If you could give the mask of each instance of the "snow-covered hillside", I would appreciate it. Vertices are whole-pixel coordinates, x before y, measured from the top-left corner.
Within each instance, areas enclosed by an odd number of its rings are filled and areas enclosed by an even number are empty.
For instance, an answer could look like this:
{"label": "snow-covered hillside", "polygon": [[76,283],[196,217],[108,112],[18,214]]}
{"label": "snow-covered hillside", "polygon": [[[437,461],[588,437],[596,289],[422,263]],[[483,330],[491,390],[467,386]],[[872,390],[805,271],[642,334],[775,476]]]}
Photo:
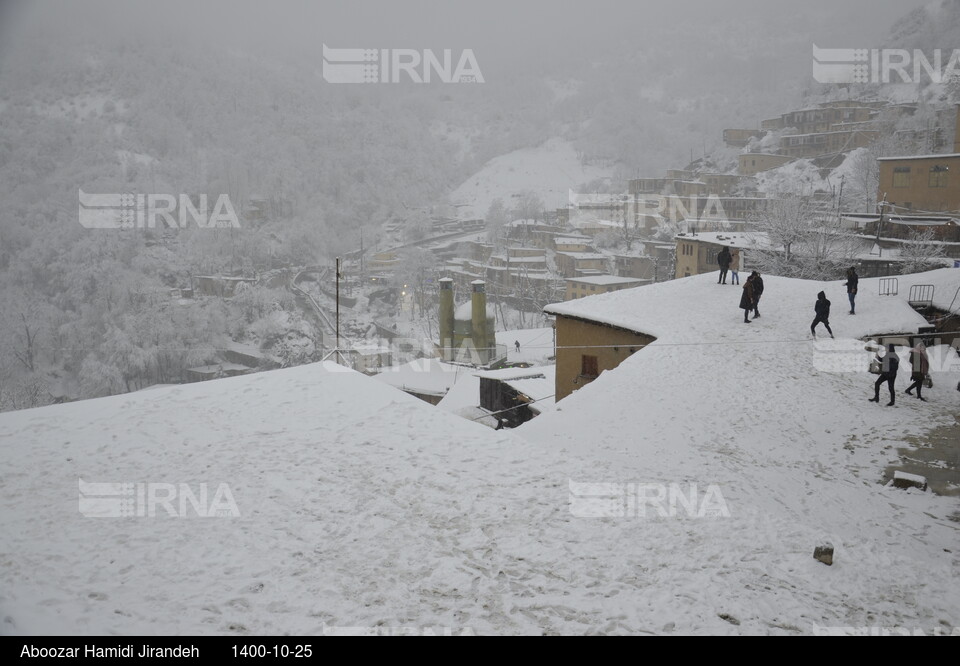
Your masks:
{"label": "snow-covered hillside", "polygon": [[514,197],[526,191],[533,191],[542,198],[548,211],[568,204],[570,190],[575,189],[581,184],[612,175],[613,169],[582,165],[572,144],[562,139],[554,138],[535,148],[518,150],[495,158],[450,194],[449,199],[453,204],[459,206],[459,217],[470,219],[484,218],[492,202],[499,197],[510,210],[515,204]]}

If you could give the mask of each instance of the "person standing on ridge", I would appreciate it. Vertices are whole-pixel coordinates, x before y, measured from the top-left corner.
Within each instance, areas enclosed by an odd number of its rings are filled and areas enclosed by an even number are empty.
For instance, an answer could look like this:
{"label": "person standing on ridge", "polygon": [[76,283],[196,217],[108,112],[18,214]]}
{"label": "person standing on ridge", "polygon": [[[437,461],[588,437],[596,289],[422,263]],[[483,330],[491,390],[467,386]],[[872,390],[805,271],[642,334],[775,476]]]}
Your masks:
{"label": "person standing on ridge", "polygon": [[739,308],[744,310],[744,323],[752,323],[749,318],[749,314],[754,307],[753,282],[753,276],[751,275],[746,281],[743,286],[741,299]]}
{"label": "person standing on ridge", "polygon": [[720,267],[720,277],[717,284],[726,284],[726,280],[728,271],[732,262],[732,255],[727,247],[724,247],[718,255],[717,257],[717,261]]}
{"label": "person standing on ridge", "polygon": [[834,338],[829,322],[831,303],[826,297],[825,292],[821,291],[818,295],[818,299],[815,305],[816,318],[811,325],[811,332],[814,338],[816,338],[816,326],[821,323],[825,326],[831,338]]}
{"label": "person standing on ridge", "polygon": [[731,260],[730,270],[731,280],[731,285],[740,285],[739,272],[739,268],[740,258],[739,253],[737,256],[733,256]]}
{"label": "person standing on ridge", "polygon": [[855,305],[858,288],[859,277],[854,266],[848,269],[846,276],[848,281],[843,285],[847,287],[847,292],[850,305],[850,314],[855,316]]}
{"label": "person standing on ridge", "polygon": [[754,308],[754,319],[759,318],[761,316],[758,309],[759,302],[764,290],[764,283],[761,274],[757,271],[752,272],[753,286]]}

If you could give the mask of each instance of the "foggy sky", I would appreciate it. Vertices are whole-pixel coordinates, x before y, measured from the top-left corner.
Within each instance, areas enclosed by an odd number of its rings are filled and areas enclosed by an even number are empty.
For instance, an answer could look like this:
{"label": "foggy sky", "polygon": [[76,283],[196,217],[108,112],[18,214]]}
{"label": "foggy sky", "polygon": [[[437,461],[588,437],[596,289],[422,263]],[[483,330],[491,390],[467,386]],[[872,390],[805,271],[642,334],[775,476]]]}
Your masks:
{"label": "foggy sky", "polygon": [[662,1],[560,0],[489,0],[482,2],[447,0],[310,1],[306,0],[164,0],[160,2],[135,0],[39,0],[24,2],[0,0],[0,51],[21,39],[29,39],[38,26],[56,24],[107,44],[118,32],[160,35],[171,41],[189,36],[209,42],[236,45],[281,57],[318,55],[321,42],[334,47],[442,49],[473,49],[482,65],[492,71],[507,71],[534,63],[581,61],[624,38],[640,41],[665,25],[689,27],[675,45],[677,57],[695,57],[698,32],[725,17],[752,17],[776,30],[787,30],[823,47],[877,47],[897,19],[931,0],[669,0]]}

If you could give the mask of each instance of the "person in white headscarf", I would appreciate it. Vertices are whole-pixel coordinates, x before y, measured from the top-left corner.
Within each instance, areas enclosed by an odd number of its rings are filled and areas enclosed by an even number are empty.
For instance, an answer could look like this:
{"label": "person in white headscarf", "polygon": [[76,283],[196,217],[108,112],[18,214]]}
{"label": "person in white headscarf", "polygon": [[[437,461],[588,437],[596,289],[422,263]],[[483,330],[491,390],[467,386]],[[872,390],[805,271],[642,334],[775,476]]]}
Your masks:
{"label": "person in white headscarf", "polygon": [[912,383],[905,393],[912,395],[915,388],[916,390],[916,397],[922,401],[927,401],[922,396],[923,385],[926,378],[929,373],[930,365],[929,359],[926,347],[920,340],[910,352],[911,376]]}

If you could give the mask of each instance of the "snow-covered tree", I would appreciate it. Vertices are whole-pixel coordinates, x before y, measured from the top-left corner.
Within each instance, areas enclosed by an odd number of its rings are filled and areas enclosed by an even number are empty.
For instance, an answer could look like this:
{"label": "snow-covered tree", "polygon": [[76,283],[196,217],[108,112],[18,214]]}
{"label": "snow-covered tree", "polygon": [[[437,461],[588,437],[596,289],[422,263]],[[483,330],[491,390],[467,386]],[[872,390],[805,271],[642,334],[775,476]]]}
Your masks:
{"label": "snow-covered tree", "polygon": [[750,256],[760,270],[770,274],[797,278],[827,280],[842,275],[843,268],[852,264],[858,254],[861,243],[855,235],[843,228],[840,220],[834,213],[823,210],[811,196],[787,195],[770,201],[764,212],[754,216],[753,220],[757,231],[766,234],[767,242],[761,242],[755,250],[751,250]]}
{"label": "snow-covered tree", "polygon": [[944,245],[937,240],[933,229],[923,231],[911,231],[900,249],[900,257],[902,261],[901,274],[908,274],[921,272],[944,266],[942,260],[946,257]]}

